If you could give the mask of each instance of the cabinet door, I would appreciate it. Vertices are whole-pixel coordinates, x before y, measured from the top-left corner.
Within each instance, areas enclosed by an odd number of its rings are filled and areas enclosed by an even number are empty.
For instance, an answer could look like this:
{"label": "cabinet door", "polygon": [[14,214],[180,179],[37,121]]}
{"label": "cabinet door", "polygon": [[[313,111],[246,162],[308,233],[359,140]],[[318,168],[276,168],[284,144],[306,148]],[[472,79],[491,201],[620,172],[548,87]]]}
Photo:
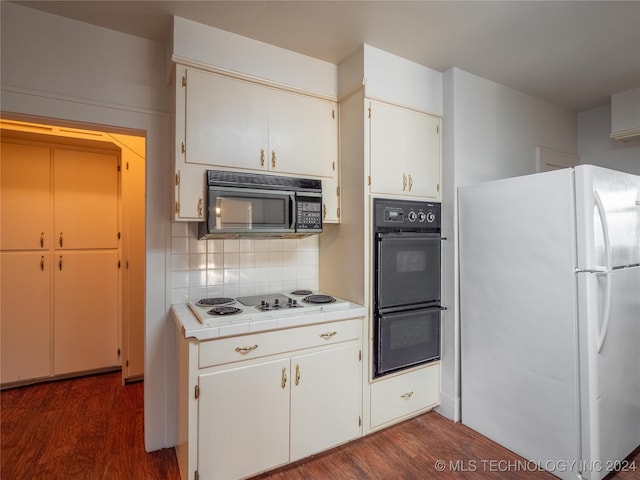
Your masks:
{"label": "cabinet door", "polygon": [[1,383],[51,376],[51,339],[50,292],[51,259],[48,252],[3,252],[0,256],[0,296],[2,300],[0,305]]}
{"label": "cabinet door", "polygon": [[117,155],[76,150],[55,149],[54,154],[54,192],[55,214],[54,219],[55,249],[118,248],[118,186],[119,180]]}
{"label": "cabinet door", "polygon": [[424,113],[380,102],[370,101],[370,159],[371,193],[421,196],[435,199],[439,198],[440,160],[439,119]]}
{"label": "cabinet door", "polygon": [[198,423],[198,465],[199,479],[229,479],[242,478],[287,463],[289,459],[289,406],[290,384],[289,359],[276,360],[199,376]]}
{"label": "cabinet door", "polygon": [[270,89],[269,100],[269,168],[274,172],[285,173],[306,176],[334,177],[337,169],[338,153],[338,144],[337,107],[336,103],[300,94]]}
{"label": "cabinet door", "polygon": [[407,194],[439,200],[440,198],[440,177],[441,173],[440,136],[440,119],[431,115],[423,114],[417,114],[415,118],[415,129],[416,143],[415,148],[422,153],[418,156],[410,156],[406,168],[407,173],[410,177],[408,190]]}
{"label": "cabinet door", "polygon": [[362,399],[361,392],[361,364],[359,358],[360,344],[351,344],[328,350],[292,357],[291,362],[292,375],[291,398],[291,462],[355,438],[360,435],[360,420]]}
{"label": "cabinet door", "polygon": [[51,150],[45,147],[25,145],[3,141],[1,146],[0,159],[1,172],[0,177],[1,239],[0,249],[5,250],[17,250],[46,249],[50,244],[50,188]]}
{"label": "cabinet door", "polygon": [[340,223],[339,213],[340,205],[340,198],[338,192],[338,180],[337,177],[333,179],[322,179],[323,211],[323,223]]}
{"label": "cabinet door", "polygon": [[205,218],[205,207],[204,203],[205,195],[205,169],[192,165],[182,165],[184,166],[176,171],[175,220],[184,220],[203,221]]}
{"label": "cabinet door", "polygon": [[54,371],[55,375],[114,366],[118,365],[118,336],[119,314],[118,279],[118,254],[116,250],[99,250],[95,251],[58,251],[54,258]]}
{"label": "cabinet door", "polygon": [[252,83],[223,76],[187,68],[186,91],[185,133],[186,137],[185,159],[186,163],[267,170],[268,130],[268,117],[266,88]]}

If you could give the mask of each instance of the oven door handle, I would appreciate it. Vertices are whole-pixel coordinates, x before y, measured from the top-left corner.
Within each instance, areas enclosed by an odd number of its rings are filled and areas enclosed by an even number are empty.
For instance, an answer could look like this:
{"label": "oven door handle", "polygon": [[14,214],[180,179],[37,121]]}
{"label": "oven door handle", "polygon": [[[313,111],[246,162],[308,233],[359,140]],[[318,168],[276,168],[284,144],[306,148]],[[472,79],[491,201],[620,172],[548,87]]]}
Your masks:
{"label": "oven door handle", "polygon": [[377,240],[380,241],[387,239],[420,239],[430,241],[441,241],[447,238],[441,237],[439,233],[415,232],[388,232],[386,233],[377,233]]}

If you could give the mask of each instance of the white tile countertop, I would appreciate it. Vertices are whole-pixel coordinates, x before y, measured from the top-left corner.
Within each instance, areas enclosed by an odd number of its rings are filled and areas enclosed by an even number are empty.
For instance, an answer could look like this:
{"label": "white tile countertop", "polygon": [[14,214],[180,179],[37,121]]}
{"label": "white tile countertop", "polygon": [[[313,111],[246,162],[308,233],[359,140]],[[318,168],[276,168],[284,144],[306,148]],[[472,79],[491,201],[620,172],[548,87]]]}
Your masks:
{"label": "white tile countertop", "polygon": [[207,340],[251,333],[289,328],[306,325],[344,320],[351,318],[363,317],[367,315],[367,308],[361,305],[350,303],[341,309],[318,307],[308,311],[302,311],[284,315],[280,312],[264,312],[259,315],[238,316],[237,319],[226,317],[202,323],[195,315],[187,303],[171,305],[171,313],[177,325],[183,333],[185,338],[194,338],[198,340]]}

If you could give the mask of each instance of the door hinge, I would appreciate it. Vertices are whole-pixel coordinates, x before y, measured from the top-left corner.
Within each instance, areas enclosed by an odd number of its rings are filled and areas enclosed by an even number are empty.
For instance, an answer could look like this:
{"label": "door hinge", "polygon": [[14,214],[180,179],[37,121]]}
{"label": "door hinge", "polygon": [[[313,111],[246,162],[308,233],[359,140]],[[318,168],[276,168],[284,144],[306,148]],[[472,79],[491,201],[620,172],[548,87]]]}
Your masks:
{"label": "door hinge", "polygon": [[117,239],[120,240],[121,238],[121,232],[118,232],[117,235]]}
{"label": "door hinge", "polygon": [[359,361],[362,361],[362,350],[360,350],[359,353]]}
{"label": "door hinge", "polygon": [[121,355],[121,350],[119,347],[117,350],[117,356],[120,357]]}
{"label": "door hinge", "polygon": [[183,78],[182,79],[181,84],[184,89],[187,85],[187,80],[186,75],[181,77]]}
{"label": "door hinge", "polygon": [[194,398],[197,399],[199,398],[199,392],[200,394],[199,385],[195,385],[194,394]]}
{"label": "door hinge", "polygon": [[128,169],[129,171],[129,162],[126,162],[125,166],[127,171]]}
{"label": "door hinge", "polygon": [[368,118],[372,118],[371,117],[372,110],[371,107],[368,107]]}
{"label": "door hinge", "polygon": [[358,420],[358,424],[360,428],[362,425],[362,420],[361,416],[359,416]]}
{"label": "door hinge", "polygon": [[129,367],[129,360],[126,360],[125,365],[127,367]]}
{"label": "door hinge", "polygon": [[439,134],[440,130],[440,126],[438,125],[437,124],[436,129],[437,134]]}
{"label": "door hinge", "polygon": [[175,213],[178,214],[180,213],[180,204],[177,200],[175,203]]}
{"label": "door hinge", "polygon": [[175,175],[175,185],[178,186],[180,185],[180,171],[178,171]]}
{"label": "door hinge", "polygon": [[194,473],[194,480],[199,480],[199,474],[197,470]]}
{"label": "door hinge", "polygon": [[339,219],[340,215],[340,208],[337,208],[337,216]]}
{"label": "door hinge", "polygon": [[340,186],[337,186],[336,189],[336,196],[338,196],[339,198],[340,194]]}
{"label": "door hinge", "polygon": [[125,262],[125,268],[128,269],[129,269],[129,262],[127,259]]}
{"label": "door hinge", "polygon": [[437,187],[437,191],[439,194],[440,190],[440,185],[438,182]]}
{"label": "door hinge", "polygon": [[185,142],[181,142],[181,153],[184,154],[185,154],[186,150],[186,146]]}
{"label": "door hinge", "polygon": [[121,262],[119,259],[117,263],[117,268],[120,269],[121,267]]}
{"label": "door hinge", "polygon": [[117,166],[117,171],[120,172],[121,172],[121,166],[119,163]]}
{"label": "door hinge", "polygon": [[369,174],[368,179],[368,184],[370,187],[371,183],[371,177]]}
{"label": "door hinge", "polygon": [[332,119],[335,119],[335,109],[332,109]]}

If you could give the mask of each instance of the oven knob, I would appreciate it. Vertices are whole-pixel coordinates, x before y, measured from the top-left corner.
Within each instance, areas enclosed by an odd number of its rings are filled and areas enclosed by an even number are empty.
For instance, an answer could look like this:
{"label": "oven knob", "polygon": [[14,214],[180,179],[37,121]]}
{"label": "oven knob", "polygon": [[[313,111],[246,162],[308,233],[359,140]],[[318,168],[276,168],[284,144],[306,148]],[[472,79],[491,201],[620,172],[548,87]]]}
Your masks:
{"label": "oven knob", "polygon": [[426,219],[428,223],[432,223],[435,221],[436,217],[436,215],[432,212],[428,212]]}
{"label": "oven knob", "polygon": [[420,222],[424,222],[426,218],[426,214],[423,211],[419,211],[421,212],[418,212],[418,221]]}
{"label": "oven knob", "polygon": [[414,211],[410,211],[408,214],[408,220],[411,222],[415,222],[417,217],[417,215]]}

